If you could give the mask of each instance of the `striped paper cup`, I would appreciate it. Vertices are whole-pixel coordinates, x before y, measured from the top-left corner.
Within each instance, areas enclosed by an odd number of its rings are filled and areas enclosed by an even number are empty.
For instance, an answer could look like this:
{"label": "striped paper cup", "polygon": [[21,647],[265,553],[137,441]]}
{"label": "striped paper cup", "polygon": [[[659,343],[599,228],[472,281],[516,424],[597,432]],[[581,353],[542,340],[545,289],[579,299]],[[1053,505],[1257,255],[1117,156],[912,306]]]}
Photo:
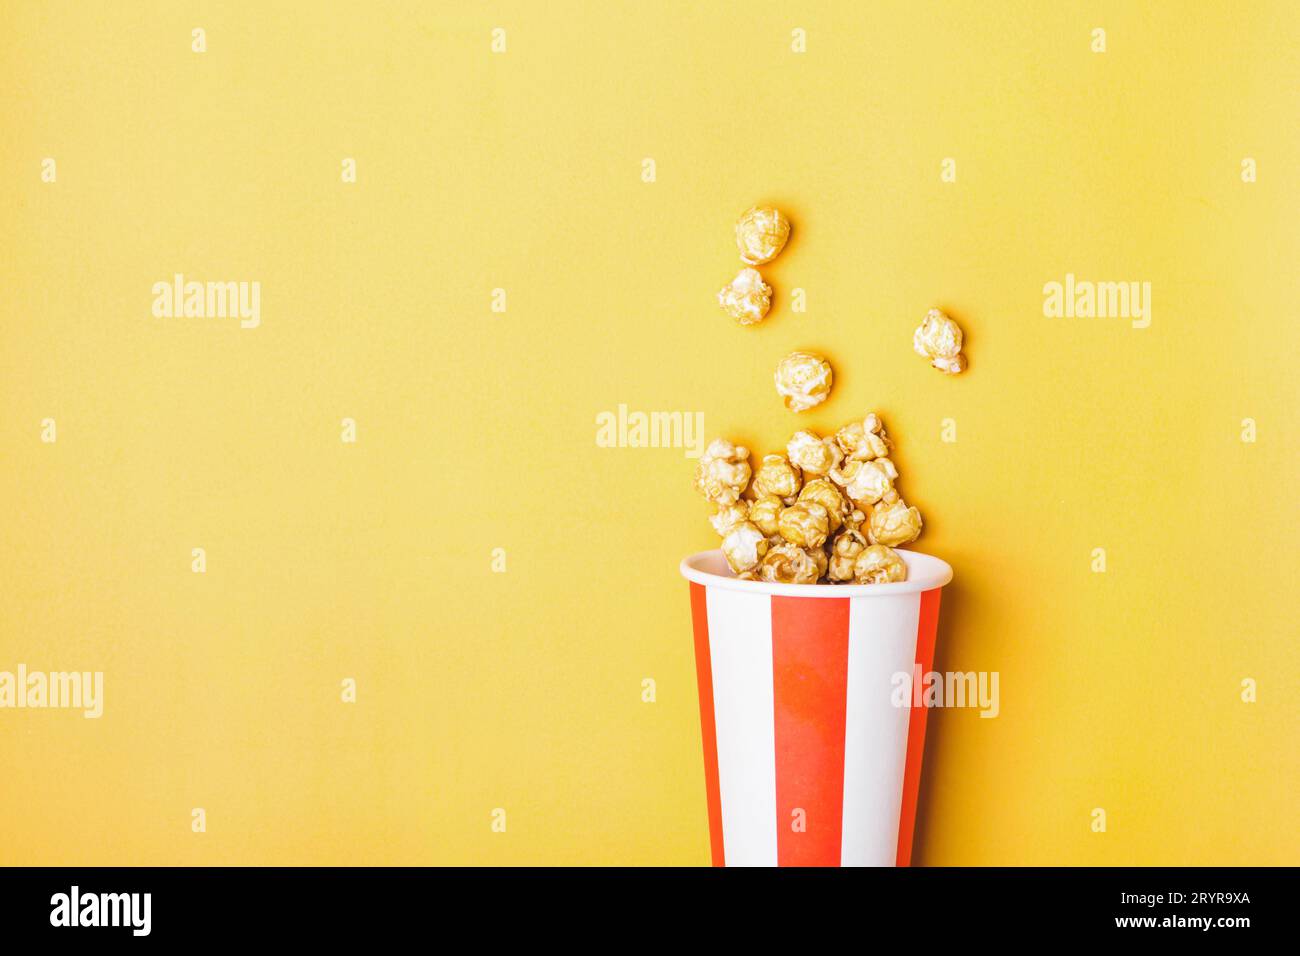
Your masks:
{"label": "striped paper cup", "polygon": [[896,675],[931,671],[941,589],[952,578],[952,567],[936,557],[898,550],[909,569],[907,581],[880,585],[789,585],[737,580],[731,573],[720,550],[697,553],[681,562],[681,572],[690,582],[712,857],[714,866],[907,866],[910,860],[927,709],[913,706],[910,691],[899,706]]}

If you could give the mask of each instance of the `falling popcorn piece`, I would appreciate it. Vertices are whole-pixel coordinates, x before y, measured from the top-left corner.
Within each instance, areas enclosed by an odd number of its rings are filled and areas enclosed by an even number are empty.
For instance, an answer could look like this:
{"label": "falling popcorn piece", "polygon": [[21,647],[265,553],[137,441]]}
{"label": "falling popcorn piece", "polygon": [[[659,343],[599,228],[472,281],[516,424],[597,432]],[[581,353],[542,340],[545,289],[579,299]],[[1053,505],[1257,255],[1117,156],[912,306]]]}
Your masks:
{"label": "falling popcorn piece", "polygon": [[767,314],[770,307],[772,290],[763,280],[757,269],[745,268],[740,271],[732,281],[718,292],[717,299],[724,312],[736,320],[742,325],[758,324]]}
{"label": "falling popcorn piece", "polygon": [[777,209],[771,206],[753,206],[738,219],[735,229],[736,239],[742,261],[750,265],[758,265],[771,261],[781,252],[789,236],[791,228],[789,220]]}
{"label": "falling popcorn piece", "polygon": [[791,352],[780,362],[774,374],[774,381],[777,392],[781,395],[787,408],[795,412],[801,412],[821,404],[829,395],[832,383],[832,370],[826,359],[814,353],[803,351]]}
{"label": "falling popcorn piece", "polygon": [[948,374],[958,374],[966,368],[966,359],[961,353],[963,342],[963,332],[954,321],[938,309],[930,309],[914,334],[913,342],[914,352],[931,360],[932,366]]}

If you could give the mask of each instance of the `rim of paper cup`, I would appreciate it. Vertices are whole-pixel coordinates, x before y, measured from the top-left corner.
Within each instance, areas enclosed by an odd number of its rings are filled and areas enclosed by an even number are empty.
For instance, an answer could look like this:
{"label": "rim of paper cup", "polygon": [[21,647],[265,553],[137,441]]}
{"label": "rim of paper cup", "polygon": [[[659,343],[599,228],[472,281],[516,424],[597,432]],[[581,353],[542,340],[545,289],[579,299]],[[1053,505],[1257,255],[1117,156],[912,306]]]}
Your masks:
{"label": "rim of paper cup", "polygon": [[[681,561],[680,573],[690,581],[709,587],[755,594],[813,598],[837,598],[886,596],[927,591],[944,586],[951,581],[953,574],[951,566],[940,558],[919,552],[900,549],[894,549],[908,566],[908,579],[901,582],[878,584],[789,584],[742,580],[731,575],[721,550],[715,549],[692,554]],[[728,574],[721,574],[703,569],[709,566],[727,568]]]}

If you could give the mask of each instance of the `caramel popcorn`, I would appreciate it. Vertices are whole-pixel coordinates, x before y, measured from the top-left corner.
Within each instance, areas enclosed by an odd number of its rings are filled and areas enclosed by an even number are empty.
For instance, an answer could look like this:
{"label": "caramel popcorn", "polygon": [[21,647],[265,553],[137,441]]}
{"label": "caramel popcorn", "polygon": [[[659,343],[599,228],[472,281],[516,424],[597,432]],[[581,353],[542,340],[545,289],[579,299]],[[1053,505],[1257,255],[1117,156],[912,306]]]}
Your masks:
{"label": "caramel popcorn", "polygon": [[716,513],[710,518],[710,522],[717,533],[721,536],[726,536],[731,529],[736,525],[746,521],[749,515],[750,503],[742,499],[728,504],[720,505]]}
{"label": "caramel popcorn", "polygon": [[778,529],[781,536],[790,543],[807,548],[820,548],[824,543],[829,533],[830,518],[826,508],[814,501],[798,502],[782,511],[778,521]]}
{"label": "caramel popcorn", "polygon": [[755,570],[768,551],[768,541],[759,529],[750,522],[742,522],[731,529],[722,542],[721,548],[726,559],[733,571],[738,573]]}
{"label": "caramel popcorn", "polygon": [[889,452],[890,443],[879,418],[875,413],[869,413],[862,422],[853,422],[841,428],[835,435],[835,441],[842,451],[845,458],[849,460],[867,460],[887,456]]}
{"label": "caramel popcorn", "polygon": [[871,543],[895,547],[915,540],[920,534],[922,522],[918,509],[908,506],[900,497],[891,504],[881,503],[871,509],[868,530],[868,537]]}
{"label": "caramel popcorn", "polygon": [[810,430],[797,431],[787,445],[788,458],[779,454],[767,454],[751,473],[748,450],[723,439],[713,440],[702,455],[696,480],[697,488],[717,506],[709,522],[723,539],[721,547],[730,568],[739,579],[784,583],[881,583],[906,580],[907,567],[892,549],[916,539],[923,526],[919,510],[904,503],[894,485],[900,474],[888,454],[890,444],[879,416],[872,413],[823,440]]}
{"label": "caramel popcorn", "polygon": [[732,281],[718,292],[717,299],[724,312],[743,325],[759,323],[769,312],[772,290],[763,280],[757,269],[745,268],[740,271]]}
{"label": "caramel popcorn", "polygon": [[856,530],[847,528],[834,538],[829,556],[827,576],[834,582],[848,582],[855,580],[855,564],[858,557],[869,546],[866,538]]}
{"label": "caramel popcorn", "polygon": [[816,566],[817,576],[817,580],[825,578],[828,572],[829,560],[828,556],[823,548],[820,547],[811,549],[804,549]]}
{"label": "caramel popcorn", "polygon": [[705,498],[718,504],[729,504],[736,501],[749,482],[751,475],[748,449],[733,444],[725,439],[719,438],[712,441],[701,456],[698,466],[695,486]]}
{"label": "caramel popcorn", "polygon": [[736,239],[742,261],[750,265],[759,265],[770,261],[778,255],[787,241],[791,227],[787,218],[773,206],[753,206],[742,215],[735,226]]}
{"label": "caramel popcorn", "polygon": [[914,332],[913,347],[916,353],[931,360],[931,366],[949,374],[958,374],[966,368],[966,359],[961,353],[963,342],[963,333],[954,321],[938,309],[931,309],[927,313],[922,323]]}
{"label": "caramel popcorn", "polygon": [[832,383],[832,371],[828,362],[820,356],[807,351],[797,351],[791,353],[780,362],[775,372],[774,379],[776,390],[782,397],[787,408],[795,412],[802,412],[823,402],[829,395]]}
{"label": "caramel popcorn", "polygon": [[888,503],[898,498],[892,483],[899,475],[889,458],[879,458],[875,460],[850,462],[839,475],[843,480],[844,493],[856,506],[863,507],[872,505],[882,500]]}
{"label": "caramel popcorn", "polygon": [[755,494],[761,497],[774,496],[782,499],[792,504],[802,485],[802,477],[798,468],[793,466],[782,456],[773,454],[764,457],[758,469],[754,474],[752,487]]}
{"label": "caramel popcorn", "polygon": [[781,512],[785,506],[781,498],[774,496],[764,496],[752,502],[749,507],[748,519],[754,524],[766,535],[770,537],[778,535],[778,520]]}
{"label": "caramel popcorn", "polygon": [[854,567],[854,576],[857,583],[864,584],[876,584],[905,581],[907,575],[907,566],[898,554],[889,547],[879,544],[874,544],[861,551],[856,560]]}
{"label": "caramel popcorn", "polygon": [[793,435],[787,444],[787,453],[790,461],[805,473],[817,476],[825,475],[840,464],[843,454],[838,444],[831,438],[822,439],[809,430],[800,430]]}
{"label": "caramel popcorn", "polygon": [[820,569],[817,561],[803,548],[790,543],[784,543],[768,549],[759,566],[758,572],[760,580],[775,583],[800,584],[815,584],[820,576]]}
{"label": "caramel popcorn", "polygon": [[829,517],[829,532],[834,533],[841,527],[845,519],[853,509],[849,501],[836,485],[825,478],[817,478],[805,484],[798,496],[798,502],[815,502],[825,507]]}
{"label": "caramel popcorn", "polygon": [[[694,485],[716,508],[709,521],[722,539],[722,550],[734,574],[740,579],[787,583],[847,582],[876,583],[906,579],[906,565],[890,548],[917,539],[923,526],[919,511],[905,503],[894,486],[900,475],[890,456],[891,444],[879,416],[872,412],[823,439],[811,430],[798,430],[785,446],[786,455],[768,454],[752,470],[747,449],[720,438],[709,444],[699,461]],[[743,267],[716,295],[721,309],[744,326],[761,322],[770,311],[772,290],[756,267],[777,258],[789,239],[791,222],[772,205],[754,205],[741,216],[734,227]],[[774,385],[787,409],[799,414],[825,402],[833,387],[833,369],[824,357],[809,351],[793,351],[782,359],[774,371]],[[944,373],[955,374],[966,368],[961,328],[940,310],[932,308],[914,333],[913,348]]]}

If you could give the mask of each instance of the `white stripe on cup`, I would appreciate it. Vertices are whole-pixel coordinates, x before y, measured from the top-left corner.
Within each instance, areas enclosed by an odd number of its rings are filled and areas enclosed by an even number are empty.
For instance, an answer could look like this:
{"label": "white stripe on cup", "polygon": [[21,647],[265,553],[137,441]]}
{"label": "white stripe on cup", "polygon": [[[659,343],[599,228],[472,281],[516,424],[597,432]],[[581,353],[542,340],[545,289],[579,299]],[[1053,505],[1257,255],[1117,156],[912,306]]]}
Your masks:
{"label": "white stripe on cup", "polygon": [[920,593],[874,597],[855,597],[850,600],[841,866],[894,866],[896,862],[910,708],[891,705],[891,677],[898,672],[913,673],[920,605]]}
{"label": "white stripe on cup", "polygon": [[709,587],[706,598],[712,673],[725,863],[729,866],[777,866],[773,668],[771,629],[771,601],[769,596]]}

